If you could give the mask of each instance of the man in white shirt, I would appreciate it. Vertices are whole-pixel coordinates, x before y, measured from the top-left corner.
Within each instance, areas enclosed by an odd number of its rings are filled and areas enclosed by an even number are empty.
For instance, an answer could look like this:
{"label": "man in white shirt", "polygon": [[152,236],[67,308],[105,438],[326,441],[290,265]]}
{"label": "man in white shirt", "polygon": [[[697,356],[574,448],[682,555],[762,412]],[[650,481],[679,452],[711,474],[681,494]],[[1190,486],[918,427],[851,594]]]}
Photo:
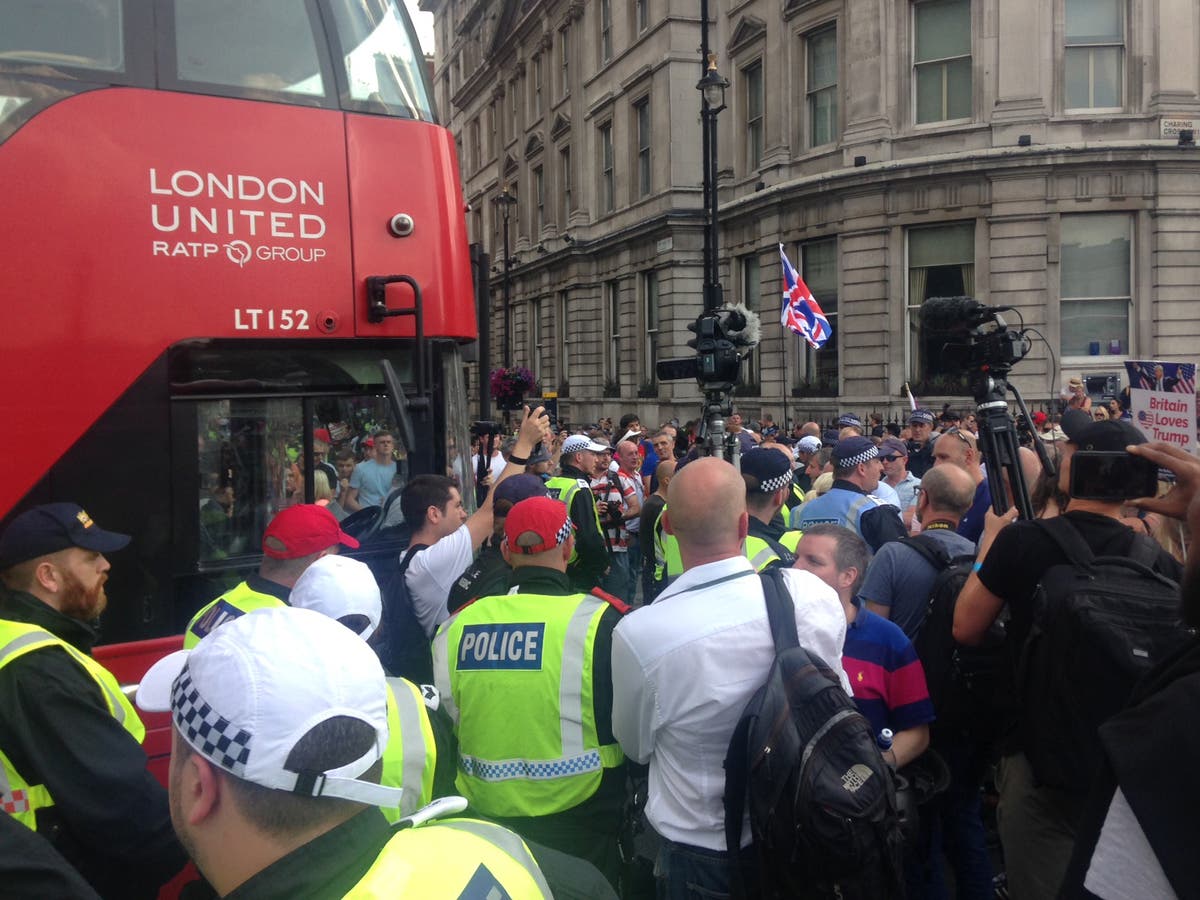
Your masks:
{"label": "man in white shirt", "polygon": [[[761,583],[741,549],[748,527],[744,481],[731,464],[707,457],[684,465],[669,485],[665,529],[677,538],[684,571],[651,605],[635,611],[619,624],[613,635],[613,731],[627,756],[638,762],[649,762],[648,820],[663,839],[655,872],[669,900],[691,896],[689,884],[718,894],[730,892],[723,814],[724,762],[732,732],[748,700],[765,680],[774,656]],[[847,624],[835,591],[810,573],[789,569],[782,572],[793,598],[800,643],[824,660],[850,690],[840,663]],[[743,846],[750,841],[749,818],[743,823]]]}
{"label": "man in white shirt", "polygon": [[[448,617],[447,601],[451,585],[473,561],[474,553],[493,532],[492,488],[478,510],[468,518],[460,493],[451,480],[443,476],[430,475],[413,478],[406,487],[400,501],[405,518],[413,530],[406,559],[405,580],[416,617],[424,630],[426,641],[431,640],[439,624]],[[512,453],[497,482],[505,477],[523,473],[529,456],[538,442],[549,438],[548,418],[542,416],[542,407],[531,412],[527,409]]]}

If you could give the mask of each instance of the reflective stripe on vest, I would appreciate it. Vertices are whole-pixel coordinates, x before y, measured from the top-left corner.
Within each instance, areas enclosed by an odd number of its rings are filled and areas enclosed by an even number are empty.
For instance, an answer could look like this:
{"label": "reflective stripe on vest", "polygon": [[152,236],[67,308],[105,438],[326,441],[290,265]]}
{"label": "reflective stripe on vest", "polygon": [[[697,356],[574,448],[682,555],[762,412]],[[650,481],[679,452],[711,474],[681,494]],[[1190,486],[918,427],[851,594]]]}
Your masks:
{"label": "reflective stripe on vest", "polygon": [[511,900],[551,900],[553,895],[543,875],[525,844],[516,834],[495,824],[469,819],[451,819],[431,822],[397,832],[389,841],[366,874],[344,897],[348,900],[387,900],[397,897],[412,897],[424,900],[485,900],[504,898]]}
{"label": "reflective stripe on vest", "polygon": [[233,588],[201,608],[190,621],[184,635],[184,649],[193,649],[201,639],[221,625],[250,612],[266,608],[274,608],[287,605],[284,601],[272,595],[253,590],[244,580]]}
{"label": "reflective stripe on vest", "polygon": [[859,521],[864,511],[883,503],[878,498],[838,488],[834,488],[805,505],[800,520],[794,527],[801,530],[814,524],[838,524],[860,533]]}
{"label": "reflective stripe on vest", "polygon": [[[137,742],[141,743],[145,736],[144,725],[112,674],[95,660],[41,628],[24,623],[0,620],[0,669],[24,655],[48,647],[58,647],[66,651],[84,670],[98,686],[108,711]],[[0,751],[0,809],[14,817],[32,830],[36,830],[36,813],[38,809],[54,806],[54,800],[45,785],[30,785],[18,772],[4,753]]]}
{"label": "reflective stripe on vest", "polygon": [[403,795],[399,807],[381,808],[385,816],[391,824],[425,806],[432,800],[434,771],[436,766],[436,746],[421,689],[404,678],[388,677],[389,690],[387,707],[389,731],[389,739],[383,755],[383,771],[380,781],[385,786],[403,788]]}
{"label": "reflective stripe on vest", "polygon": [[598,789],[603,770],[620,764],[624,758],[618,744],[600,745],[597,733],[591,679],[594,642],[607,602],[591,595],[552,596],[512,594],[482,599],[463,609],[444,625],[434,641],[439,684],[449,684],[451,705],[457,710],[456,733],[459,739],[459,789],[477,811],[490,816],[532,816],[560,812],[582,803]]}
{"label": "reflective stripe on vest", "polygon": [[775,551],[764,539],[753,536],[747,536],[744,541],[743,552],[756,572],[761,571],[773,561],[781,559]]}

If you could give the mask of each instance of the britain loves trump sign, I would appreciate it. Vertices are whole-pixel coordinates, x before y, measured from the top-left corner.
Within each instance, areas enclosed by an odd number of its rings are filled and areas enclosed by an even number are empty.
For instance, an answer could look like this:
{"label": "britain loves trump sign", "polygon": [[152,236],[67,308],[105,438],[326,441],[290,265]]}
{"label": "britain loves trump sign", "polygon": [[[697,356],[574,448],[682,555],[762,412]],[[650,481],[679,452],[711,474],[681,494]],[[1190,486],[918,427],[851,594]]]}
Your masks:
{"label": "britain loves trump sign", "polygon": [[1130,411],[1133,419],[1149,440],[1166,442],[1194,452],[1196,443],[1196,411],[1195,364],[1188,363],[1153,361],[1131,361],[1126,363],[1130,386]]}

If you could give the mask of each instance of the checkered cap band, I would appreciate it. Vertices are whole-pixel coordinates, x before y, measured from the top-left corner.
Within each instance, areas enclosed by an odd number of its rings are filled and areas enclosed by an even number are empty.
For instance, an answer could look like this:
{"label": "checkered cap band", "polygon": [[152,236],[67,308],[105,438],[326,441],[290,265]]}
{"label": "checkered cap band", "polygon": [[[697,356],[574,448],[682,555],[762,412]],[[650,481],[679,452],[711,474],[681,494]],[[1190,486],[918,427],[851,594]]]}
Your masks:
{"label": "checkered cap band", "polygon": [[189,744],[209,760],[235,776],[245,778],[245,768],[251,752],[252,735],[230,722],[218,713],[202,698],[194,685],[186,665],[173,685],[171,705],[175,724]]}
{"label": "checkered cap band", "polygon": [[773,493],[791,484],[792,480],[792,476],[789,471],[783,474],[766,480],[761,482],[758,489],[762,493]]}
{"label": "checkered cap band", "polygon": [[873,446],[845,459],[839,459],[837,464],[841,467],[848,468],[861,464],[878,457],[879,453],[877,448]]}
{"label": "checkered cap band", "polygon": [[530,547],[514,546],[510,543],[510,550],[523,554],[534,554],[544,552],[551,549],[556,546],[561,546],[571,534],[573,529],[573,523],[568,517],[554,537],[554,542],[545,541],[541,544]]}

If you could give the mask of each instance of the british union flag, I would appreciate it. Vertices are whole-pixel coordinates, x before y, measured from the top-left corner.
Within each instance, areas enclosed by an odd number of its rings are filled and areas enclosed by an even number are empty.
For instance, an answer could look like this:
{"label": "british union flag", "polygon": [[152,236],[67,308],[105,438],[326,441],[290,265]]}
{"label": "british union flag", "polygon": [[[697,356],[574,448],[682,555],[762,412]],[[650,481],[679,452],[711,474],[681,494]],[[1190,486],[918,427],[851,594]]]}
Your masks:
{"label": "british union flag", "polygon": [[781,324],[805,339],[810,346],[817,350],[823,347],[832,335],[832,329],[819,304],[786,255],[781,242],[779,247],[783,271],[783,283]]}

